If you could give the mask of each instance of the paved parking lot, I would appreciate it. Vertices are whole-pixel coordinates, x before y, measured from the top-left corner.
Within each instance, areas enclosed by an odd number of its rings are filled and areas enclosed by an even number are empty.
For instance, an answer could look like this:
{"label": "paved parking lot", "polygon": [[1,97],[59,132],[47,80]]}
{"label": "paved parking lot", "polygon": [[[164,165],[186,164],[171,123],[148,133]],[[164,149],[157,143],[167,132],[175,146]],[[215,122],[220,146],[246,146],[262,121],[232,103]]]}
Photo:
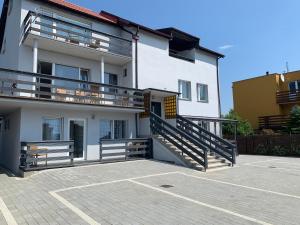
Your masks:
{"label": "paved parking lot", "polygon": [[0,174],[0,224],[31,224],[126,224],[130,225],[139,224],[240,224],[300,224],[300,159],[259,156],[239,156],[237,166],[223,170],[204,173],[177,166],[159,162],[146,160],[87,166],[43,171],[23,179],[8,176],[4,173]]}

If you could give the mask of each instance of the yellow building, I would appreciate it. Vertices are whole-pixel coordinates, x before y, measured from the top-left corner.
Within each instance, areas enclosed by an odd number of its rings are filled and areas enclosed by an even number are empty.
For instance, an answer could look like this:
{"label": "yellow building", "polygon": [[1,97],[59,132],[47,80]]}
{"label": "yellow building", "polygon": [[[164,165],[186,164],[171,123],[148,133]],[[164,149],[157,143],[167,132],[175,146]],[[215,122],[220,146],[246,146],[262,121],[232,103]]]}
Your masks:
{"label": "yellow building", "polygon": [[296,71],[292,72],[289,72],[282,75],[277,73],[273,74],[268,73],[262,76],[252,78],[244,80],[233,82],[233,90],[234,110],[240,117],[249,121],[254,129],[260,129],[264,128],[275,129],[279,129],[283,127],[288,120],[288,115],[291,109],[295,105],[300,105],[300,71]]}

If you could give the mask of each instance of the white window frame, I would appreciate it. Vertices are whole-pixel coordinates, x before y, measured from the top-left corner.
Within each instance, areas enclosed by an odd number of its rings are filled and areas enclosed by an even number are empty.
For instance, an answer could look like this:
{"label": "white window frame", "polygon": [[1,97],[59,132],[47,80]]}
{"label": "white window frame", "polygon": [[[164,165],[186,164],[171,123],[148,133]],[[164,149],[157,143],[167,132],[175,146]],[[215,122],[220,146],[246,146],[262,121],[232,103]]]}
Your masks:
{"label": "white window frame", "polygon": [[[44,141],[59,141],[64,140],[64,118],[62,117],[57,117],[45,116],[43,117],[42,118],[41,134],[42,138],[40,138]],[[60,133],[61,133],[60,138],[59,140],[44,140],[43,137],[43,128],[44,120],[46,119],[50,120],[51,119],[57,119],[61,120],[61,124]]]}
{"label": "white window frame", "polygon": [[[192,99],[192,90],[191,81],[190,81],[179,79],[178,82],[178,92],[180,93],[179,100],[191,101]],[[189,87],[189,94],[188,98],[186,98],[182,97],[182,87],[181,82],[184,82],[190,84],[188,85]]]}
{"label": "white window frame", "polygon": [[104,120],[111,121],[112,121],[111,126],[111,139],[109,140],[115,140],[115,121],[125,121],[125,139],[129,136],[128,133],[129,135],[128,124],[128,120],[124,119],[110,119],[102,118],[104,119],[100,119],[99,122],[99,135],[100,133],[100,121]]}
{"label": "white window frame", "polygon": [[[209,102],[209,98],[208,85],[203,83],[198,83],[196,84],[197,100],[198,102],[207,103]],[[201,100],[200,92],[201,94],[200,87],[202,86],[206,86],[207,94],[206,92],[207,96],[207,99],[205,100]]]}

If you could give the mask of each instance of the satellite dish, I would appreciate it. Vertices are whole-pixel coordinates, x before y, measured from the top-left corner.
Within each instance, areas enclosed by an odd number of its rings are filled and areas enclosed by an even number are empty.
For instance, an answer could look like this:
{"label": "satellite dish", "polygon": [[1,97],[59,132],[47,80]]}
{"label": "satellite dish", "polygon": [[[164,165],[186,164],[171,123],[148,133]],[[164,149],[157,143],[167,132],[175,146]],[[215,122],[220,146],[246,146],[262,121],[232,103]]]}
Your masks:
{"label": "satellite dish", "polygon": [[285,78],[284,74],[281,74],[280,77],[281,81],[284,82],[285,82]]}

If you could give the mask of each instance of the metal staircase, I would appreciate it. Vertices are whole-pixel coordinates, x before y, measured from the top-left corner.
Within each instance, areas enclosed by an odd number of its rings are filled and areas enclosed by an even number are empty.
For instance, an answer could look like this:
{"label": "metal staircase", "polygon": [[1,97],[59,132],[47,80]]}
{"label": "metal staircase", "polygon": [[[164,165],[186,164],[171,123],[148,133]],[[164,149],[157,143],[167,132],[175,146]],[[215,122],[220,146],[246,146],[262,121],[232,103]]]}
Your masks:
{"label": "metal staircase", "polygon": [[176,127],[172,125],[155,114],[151,112],[150,117],[150,125],[153,137],[157,140],[182,161],[183,161],[186,166],[192,168],[205,171],[208,169],[214,169],[232,165],[235,163],[235,146],[223,139],[207,131],[188,120],[180,116],[177,116],[176,123]]}

